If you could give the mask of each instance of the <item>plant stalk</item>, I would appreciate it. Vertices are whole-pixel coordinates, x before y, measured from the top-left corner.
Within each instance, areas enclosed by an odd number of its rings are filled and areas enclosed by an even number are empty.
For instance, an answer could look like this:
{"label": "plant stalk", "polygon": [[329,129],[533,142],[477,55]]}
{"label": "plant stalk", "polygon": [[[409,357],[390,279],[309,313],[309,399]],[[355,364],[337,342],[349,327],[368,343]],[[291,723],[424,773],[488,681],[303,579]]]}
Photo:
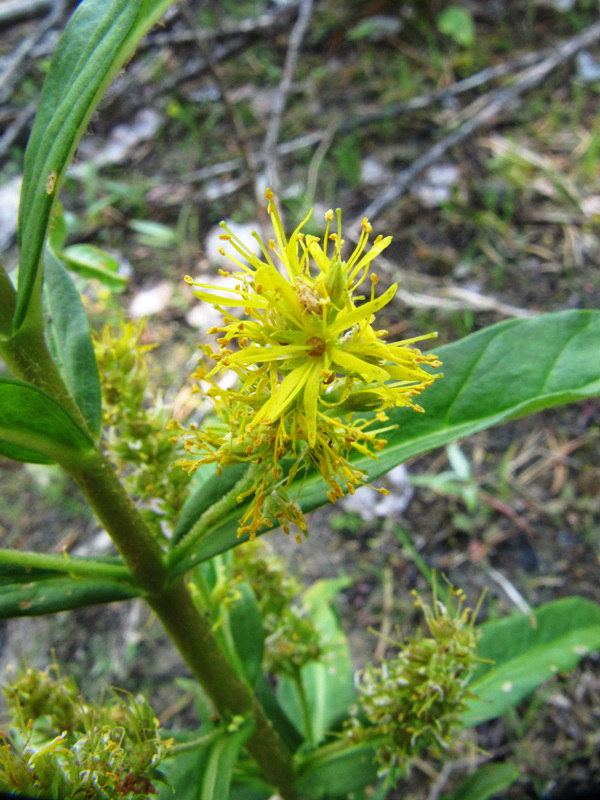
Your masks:
{"label": "plant stalk", "polygon": [[[212,631],[209,619],[196,607],[184,577],[169,584],[169,572],[164,553],[121,483],[109,459],[98,449],[82,453],[78,463],[69,462],[63,466],[83,492],[129,568],[138,586],[144,590],[146,600],[159,618],[186,663],[220,714],[253,717],[256,730],[245,745],[269,782],[276,787],[284,800],[298,800],[293,785],[295,778],[291,754],[279,737],[252,691],[238,675],[228,661]],[[15,375],[34,384],[55,398],[78,421],[85,425],[83,418],[65,386],[46,346],[40,325],[23,325],[15,335],[0,344],[0,351]]]}

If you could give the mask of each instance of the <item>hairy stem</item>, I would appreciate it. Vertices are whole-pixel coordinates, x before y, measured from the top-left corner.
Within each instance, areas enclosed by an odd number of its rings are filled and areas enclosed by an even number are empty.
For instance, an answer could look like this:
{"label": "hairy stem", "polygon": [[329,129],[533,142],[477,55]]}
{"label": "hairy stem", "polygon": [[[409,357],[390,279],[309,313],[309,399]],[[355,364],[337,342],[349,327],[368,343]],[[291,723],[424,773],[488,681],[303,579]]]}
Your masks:
{"label": "hairy stem", "polygon": [[[246,746],[269,782],[276,786],[283,800],[296,800],[297,796],[293,788],[294,774],[291,755],[272,726],[252,691],[231,666],[212,631],[209,619],[196,606],[184,578],[171,583],[164,553],[121,483],[110,461],[98,448],[82,453],[80,460],[68,459],[63,466],[83,492],[126,563],[137,585],[145,591],[145,598],[160,620],[190,669],[221,715],[237,715],[254,718],[255,729]],[[45,344],[41,325],[34,324],[22,326],[16,334],[0,343],[0,352],[15,375],[34,384],[52,396],[84,427],[85,422],[62,380]],[[11,299],[9,290],[5,297],[0,310],[7,310]]]}

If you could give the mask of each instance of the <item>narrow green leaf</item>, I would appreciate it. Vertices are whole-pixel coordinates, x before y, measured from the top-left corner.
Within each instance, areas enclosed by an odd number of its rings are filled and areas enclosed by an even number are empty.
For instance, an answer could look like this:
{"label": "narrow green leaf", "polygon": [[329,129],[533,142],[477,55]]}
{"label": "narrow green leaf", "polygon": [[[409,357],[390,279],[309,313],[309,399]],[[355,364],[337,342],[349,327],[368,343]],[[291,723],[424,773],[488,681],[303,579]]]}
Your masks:
{"label": "narrow green leaf", "polygon": [[333,745],[326,746],[302,763],[295,788],[303,795],[315,800],[326,798],[335,798],[348,797],[363,787],[376,781],[378,767],[375,757],[376,747],[372,744],[363,743],[358,745],[342,747],[337,742]]}
{"label": "narrow green leaf", "polygon": [[357,699],[354,684],[354,672],[347,639],[340,627],[337,615],[331,607],[339,591],[348,586],[349,580],[344,578],[317,581],[303,595],[310,616],[315,623],[325,650],[322,660],[305,665],[300,671],[300,678],[303,685],[308,712],[306,717],[296,681],[288,677],[281,678],[277,693],[277,699],[288,717],[309,742],[316,744],[322,741],[326,733],[335,728],[347,717],[349,705]]}
{"label": "narrow green leaf", "polygon": [[272,789],[266,786],[262,787],[256,781],[256,785],[248,782],[241,783],[235,782],[231,786],[229,800],[271,800],[273,793]]}
{"label": "narrow green leaf", "polygon": [[33,552],[12,549],[0,548],[0,585],[6,585],[10,583],[24,583],[49,577],[60,577],[66,575],[79,578],[86,578],[103,579],[131,582],[132,578],[130,572],[120,557],[75,557],[62,554]]}
{"label": "narrow green leaf", "polygon": [[283,710],[276,697],[274,688],[270,685],[265,676],[261,675],[256,685],[255,690],[260,703],[283,742],[290,750],[291,752],[295,752],[303,742],[303,738],[298,730]]}
{"label": "narrow green leaf", "polygon": [[[185,750],[169,757],[161,764],[161,771],[165,773],[168,785],[158,787],[158,800],[203,800],[201,793],[201,778],[207,762],[211,745],[207,745],[189,750]],[[178,745],[185,744],[187,739],[192,739],[194,735],[187,735],[183,741],[176,739]]]}
{"label": "narrow green leaf", "polygon": [[232,466],[225,469],[221,475],[216,475],[216,468],[214,464],[206,464],[199,467],[194,474],[191,481],[190,492],[184,504],[173,533],[173,544],[178,543],[191,529],[204,512],[231,490],[248,469],[246,464]]}
{"label": "narrow green leaf", "polygon": [[463,782],[453,794],[443,796],[443,800],[486,800],[508,789],[520,776],[520,770],[516,765],[508,763],[495,763],[485,765],[479,768]]}
{"label": "narrow green leaf", "polygon": [[98,280],[113,292],[121,292],[127,287],[127,278],[118,274],[119,264],[117,260],[103,249],[89,244],[75,244],[64,248],[60,254],[72,271],[84,277]]}
{"label": "narrow green leaf", "polygon": [[10,378],[0,377],[0,453],[15,460],[36,463],[67,463],[75,461],[93,446],[91,438],[63,409],[54,399],[33,385]]}
{"label": "narrow green leaf", "polygon": [[42,577],[32,575],[28,583],[0,583],[0,619],[41,615],[80,608],[86,606],[126,600],[140,595],[140,591],[130,584],[118,581],[91,579],[82,579],[62,577]]}
{"label": "narrow green leaf", "polygon": [[[377,477],[410,458],[497,424],[547,408],[600,395],[600,311],[566,311],[498,323],[454,343],[434,349],[443,362],[443,375],[418,399],[426,413],[416,414],[409,409],[398,409],[389,413],[390,422],[399,426],[387,436],[388,443],[375,461],[363,457],[355,462],[368,471],[370,478]],[[314,503],[322,504],[323,491],[308,490],[306,496],[307,507],[312,509]]]}
{"label": "narrow green leaf", "polygon": [[204,800],[222,800],[229,797],[233,770],[240,751],[254,730],[254,721],[247,718],[238,729],[232,732],[223,731],[220,737],[215,740],[211,747],[210,753],[206,764],[202,781],[202,790],[199,796]]}
{"label": "narrow green leaf", "polygon": [[56,255],[48,248],[45,255],[45,292],[49,318],[46,328],[53,356],[63,378],[82,414],[88,423],[91,433],[98,435],[101,422],[101,389],[96,360],[87,317],[78,292],[66,270]]}
{"label": "narrow green leaf", "polygon": [[465,726],[474,725],[499,716],[518,703],[528,694],[548,679],[561,672],[572,669],[582,657],[600,648],[600,606],[582,598],[565,598],[543,605],[530,615],[517,614],[487,623],[482,626],[482,637],[478,646],[478,655],[489,663],[482,662],[468,687],[474,696],[468,702],[468,707],[463,717]]}
{"label": "narrow green leaf", "polygon": [[439,31],[452,39],[461,46],[468,47],[473,45],[475,40],[475,28],[471,12],[466,8],[455,6],[449,6],[442,11],[438,16],[437,21],[437,26]]}
{"label": "narrow green leaf", "polygon": [[[390,422],[399,426],[388,434],[388,444],[375,458],[357,457],[354,463],[374,479],[410,458],[497,424],[543,409],[600,395],[600,311],[567,311],[542,315],[535,318],[501,322],[449,345],[434,349],[443,361],[444,377],[436,381],[419,399],[426,412],[419,415],[409,409],[397,409],[389,412]],[[175,567],[176,573],[239,544],[236,534],[237,522],[245,509],[242,506],[206,535]],[[314,472],[291,487],[290,496],[297,496],[304,511],[310,511],[327,503],[327,486]],[[219,477],[211,482],[211,497],[220,498]],[[195,519],[190,505],[183,532],[190,529]],[[222,478],[225,482],[230,469],[224,469]]]}
{"label": "narrow green leaf", "polygon": [[53,203],[70,158],[108,84],[133,53],[137,43],[173,0],[84,0],[75,10],[59,42],[43,88],[34,125],[25,156],[24,175],[18,226],[20,253],[19,283],[14,325],[17,329],[25,318],[36,282]]}
{"label": "narrow green leaf", "polygon": [[255,685],[261,672],[264,649],[264,632],[260,610],[254,592],[248,583],[237,583],[235,587],[235,598],[227,610],[226,618],[223,623],[227,625],[245,677],[251,686]]}

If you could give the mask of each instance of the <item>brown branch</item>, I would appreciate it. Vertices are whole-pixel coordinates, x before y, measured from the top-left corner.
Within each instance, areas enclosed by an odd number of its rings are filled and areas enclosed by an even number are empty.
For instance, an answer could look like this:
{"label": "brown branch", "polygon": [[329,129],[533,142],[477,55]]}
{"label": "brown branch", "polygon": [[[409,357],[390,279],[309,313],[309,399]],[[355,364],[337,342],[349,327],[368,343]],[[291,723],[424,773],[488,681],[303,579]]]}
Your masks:
{"label": "brown branch", "polygon": [[21,42],[12,55],[12,59],[0,77],[0,105],[6,102],[11,96],[15,88],[28,69],[30,61],[30,53],[49,30],[62,21],[64,14],[65,0],[56,0],[50,13],[41,21],[33,32]]}
{"label": "brown branch", "polygon": [[262,199],[257,190],[257,171],[256,160],[243,122],[231,97],[228,86],[223,79],[219,68],[213,60],[206,42],[197,29],[195,20],[187,3],[181,5],[181,13],[193,34],[195,43],[205,60],[207,69],[218,89],[228,118],[233,129],[237,145],[243,159],[250,180],[255,187],[257,206],[262,207]]}
{"label": "brown branch", "polygon": [[349,237],[359,238],[361,219],[366,216],[372,219],[406,193],[417,176],[435,163],[453,147],[465,141],[478,131],[496,122],[501,115],[517,107],[526,91],[540,84],[551,72],[574,56],[577,52],[595,43],[600,37],[600,22],[596,22],[582,33],[558,45],[547,58],[522,71],[513,85],[493,90],[488,93],[488,102],[475,114],[420,156],[407,168],[400,173],[396,181],[375,198],[353,222],[348,232]]}
{"label": "brown branch", "polygon": [[272,114],[266,134],[263,150],[263,160],[265,164],[265,175],[267,184],[277,193],[279,186],[277,171],[277,144],[287,97],[291,89],[296,67],[299,50],[306,31],[313,7],[313,0],[300,0],[298,17],[290,35],[282,77],[273,104]]}
{"label": "brown branch", "polygon": [[4,26],[35,15],[46,10],[53,5],[53,0],[4,0],[0,9],[0,26]]}

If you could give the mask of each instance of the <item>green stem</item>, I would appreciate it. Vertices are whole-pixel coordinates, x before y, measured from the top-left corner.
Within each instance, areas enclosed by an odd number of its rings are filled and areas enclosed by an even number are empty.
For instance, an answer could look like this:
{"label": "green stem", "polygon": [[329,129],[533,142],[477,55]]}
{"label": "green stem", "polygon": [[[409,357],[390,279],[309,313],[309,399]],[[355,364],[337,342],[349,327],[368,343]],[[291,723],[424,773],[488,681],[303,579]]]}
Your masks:
{"label": "green stem", "polygon": [[296,668],[293,673],[292,677],[296,685],[300,701],[306,735],[306,739],[311,748],[315,748],[314,733],[312,723],[311,715],[306,694],[305,687],[299,669]]}
{"label": "green stem", "polygon": [[[33,314],[25,322],[22,327],[9,338],[5,340],[0,339],[0,355],[13,375],[38,387],[54,397],[68,414],[85,430],[89,432],[87,422],[69,393],[51,356],[44,337],[42,320]],[[3,270],[0,269],[0,319],[4,320],[4,315],[11,307],[11,292],[14,300],[15,292],[11,285],[9,290],[2,277]]]}
{"label": "green stem", "polygon": [[[79,462],[70,459],[65,468],[83,492],[126,563],[138,586],[145,591],[147,601],[157,615],[192,672],[221,715],[252,716],[256,730],[245,745],[269,782],[276,787],[284,800],[296,800],[292,756],[277,734],[252,691],[237,674],[222,651],[211,629],[210,620],[198,610],[183,577],[169,584],[169,573],[164,554],[129,495],[125,491],[107,457],[96,449],[81,454]],[[67,390],[46,347],[40,324],[25,324],[11,339],[0,343],[0,351],[16,376],[37,385],[60,402],[67,411],[85,426],[85,422]]]}
{"label": "green stem", "polygon": [[95,559],[74,558],[67,555],[47,554],[7,549],[0,549],[0,563],[24,567],[26,569],[49,570],[59,572],[63,572],[80,577],[103,578],[130,582],[131,571],[125,566],[118,564],[103,563]]}
{"label": "green stem", "polygon": [[0,340],[4,338],[8,338],[12,329],[12,320],[14,313],[16,302],[16,293],[12,284],[3,266],[0,263]]}
{"label": "green stem", "polygon": [[272,785],[277,786],[281,797],[287,800],[294,800],[297,796],[292,787],[295,777],[290,753],[278,736],[253,693],[234,671],[217,643],[208,617],[199,612],[183,579],[179,579],[156,596],[149,596],[147,600],[160,619],[167,632],[221,715],[253,716],[256,729],[245,746],[259,765],[265,777]]}

